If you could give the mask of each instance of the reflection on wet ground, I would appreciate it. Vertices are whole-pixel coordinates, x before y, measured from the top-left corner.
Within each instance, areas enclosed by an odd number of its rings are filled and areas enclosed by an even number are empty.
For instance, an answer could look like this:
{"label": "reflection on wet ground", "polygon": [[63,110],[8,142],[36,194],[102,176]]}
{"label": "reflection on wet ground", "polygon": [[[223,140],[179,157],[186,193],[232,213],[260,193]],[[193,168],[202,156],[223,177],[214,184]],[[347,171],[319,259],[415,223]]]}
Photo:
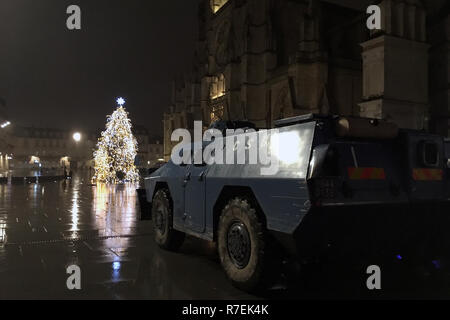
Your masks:
{"label": "reflection on wet ground", "polygon": [[[74,179],[40,184],[0,185],[0,299],[20,298],[33,299],[45,299],[49,298],[68,299],[88,298],[103,299],[246,299],[272,298],[276,299],[317,298],[395,298],[428,297],[449,298],[448,290],[434,292],[431,296],[423,295],[421,287],[405,274],[405,285],[398,293],[369,295],[365,286],[367,275],[365,270],[313,270],[303,277],[286,265],[280,273],[280,279],[271,289],[254,296],[247,294],[232,287],[222,271],[214,244],[188,237],[179,254],[160,250],[153,242],[151,221],[138,221],[139,208],[134,185],[91,185],[87,176],[77,175]],[[81,291],[68,291],[66,284],[67,277],[66,268],[74,263],[81,268]],[[358,289],[354,290],[344,275],[346,271],[357,276]],[[450,288],[437,279],[438,287]],[[392,277],[397,278],[399,273],[394,273]]]}
{"label": "reflection on wet ground", "polygon": [[[214,247],[205,242],[188,239],[180,253],[165,252],[154,246],[150,221],[138,221],[138,204],[134,185],[109,186],[105,185],[91,185],[88,178],[81,175],[71,180],[40,184],[12,185],[0,185],[0,299],[19,298],[34,299],[59,298],[168,299],[239,299],[252,297],[232,287],[225,277],[218,262]],[[69,291],[66,286],[66,268],[73,263],[81,267],[82,291]]]}

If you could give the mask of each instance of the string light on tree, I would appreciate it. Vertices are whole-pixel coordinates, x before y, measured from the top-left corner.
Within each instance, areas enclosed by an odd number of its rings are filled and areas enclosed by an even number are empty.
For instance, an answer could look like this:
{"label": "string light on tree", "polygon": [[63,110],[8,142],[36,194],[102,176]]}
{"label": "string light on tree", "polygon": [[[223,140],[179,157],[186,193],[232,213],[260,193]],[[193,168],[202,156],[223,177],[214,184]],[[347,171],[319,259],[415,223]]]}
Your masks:
{"label": "string light on tree", "polygon": [[128,113],[123,106],[126,101],[122,98],[117,98],[117,104],[119,105],[112,115],[107,117],[106,129],[102,133],[98,141],[96,151],[94,152],[95,170],[93,181],[100,182],[112,183],[135,182],[139,180],[138,172],[134,163],[138,148],[136,140],[131,131],[132,125],[128,117]]}

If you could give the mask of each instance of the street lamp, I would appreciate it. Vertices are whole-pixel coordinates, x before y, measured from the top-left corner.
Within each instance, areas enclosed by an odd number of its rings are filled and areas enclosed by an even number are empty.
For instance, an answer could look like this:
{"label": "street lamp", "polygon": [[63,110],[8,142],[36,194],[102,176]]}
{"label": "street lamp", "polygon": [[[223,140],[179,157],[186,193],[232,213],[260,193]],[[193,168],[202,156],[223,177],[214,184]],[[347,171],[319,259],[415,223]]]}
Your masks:
{"label": "street lamp", "polygon": [[77,132],[73,134],[73,138],[75,141],[76,142],[80,142],[81,140],[81,134],[78,132]]}
{"label": "street lamp", "polygon": [[3,123],[2,122],[1,127],[2,129],[10,125],[12,123],[9,121],[7,121]]}

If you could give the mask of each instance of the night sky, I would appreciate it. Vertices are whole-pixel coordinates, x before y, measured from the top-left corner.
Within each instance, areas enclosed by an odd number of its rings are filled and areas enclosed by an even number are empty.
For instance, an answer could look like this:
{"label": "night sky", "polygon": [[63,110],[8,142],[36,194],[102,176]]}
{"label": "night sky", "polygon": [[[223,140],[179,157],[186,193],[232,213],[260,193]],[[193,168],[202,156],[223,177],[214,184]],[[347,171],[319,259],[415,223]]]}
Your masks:
{"label": "night sky", "polygon": [[[126,106],[134,125],[144,125],[154,134],[162,134],[162,115],[170,101],[170,82],[177,76],[191,69],[197,31],[197,0],[0,0],[0,97],[6,98],[8,115],[14,124],[58,128],[94,130],[103,128],[106,122],[106,115],[115,110],[115,97],[122,96],[127,100]],[[80,5],[82,12],[82,31],[69,31],[66,27],[66,8],[72,4]]]}

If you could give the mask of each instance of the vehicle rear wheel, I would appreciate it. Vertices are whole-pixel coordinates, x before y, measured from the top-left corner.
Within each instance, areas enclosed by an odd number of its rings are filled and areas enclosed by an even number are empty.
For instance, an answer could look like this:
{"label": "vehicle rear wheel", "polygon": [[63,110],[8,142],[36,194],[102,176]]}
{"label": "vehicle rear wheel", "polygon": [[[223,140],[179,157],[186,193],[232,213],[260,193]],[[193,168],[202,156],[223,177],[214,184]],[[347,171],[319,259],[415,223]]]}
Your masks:
{"label": "vehicle rear wheel", "polygon": [[235,286],[246,291],[253,291],[266,285],[269,258],[269,254],[267,248],[265,227],[262,222],[258,217],[255,209],[251,206],[247,200],[237,198],[230,201],[223,210],[220,219],[218,229],[218,249],[221,263],[228,277]]}
{"label": "vehicle rear wheel", "polygon": [[155,241],[161,248],[172,251],[178,250],[184,242],[185,234],[173,229],[173,210],[170,198],[170,194],[168,189],[159,189],[156,193],[153,199],[152,206],[152,218],[154,230],[154,234]]}

